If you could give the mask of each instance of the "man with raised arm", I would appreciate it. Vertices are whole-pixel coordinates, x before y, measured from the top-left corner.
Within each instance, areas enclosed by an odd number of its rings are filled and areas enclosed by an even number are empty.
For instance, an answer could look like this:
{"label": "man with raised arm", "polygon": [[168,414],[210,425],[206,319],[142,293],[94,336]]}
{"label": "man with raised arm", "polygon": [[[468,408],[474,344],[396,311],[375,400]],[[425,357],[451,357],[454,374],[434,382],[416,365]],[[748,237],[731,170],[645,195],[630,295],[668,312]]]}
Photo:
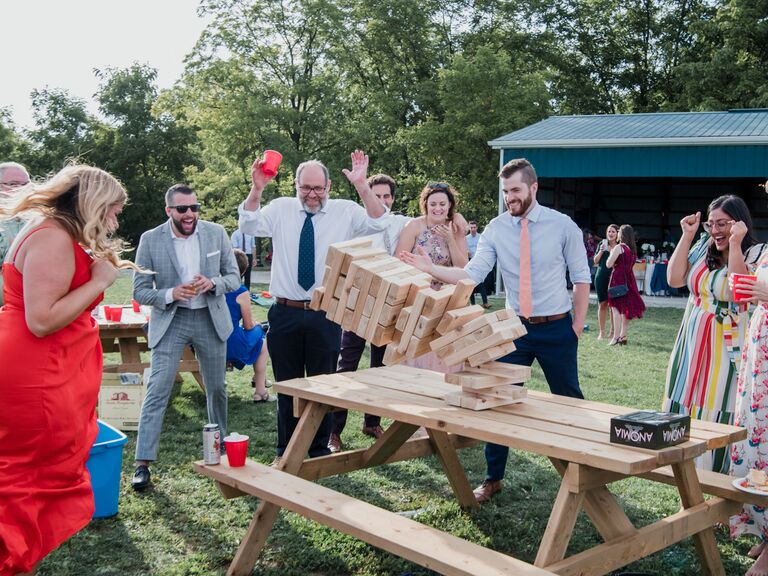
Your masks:
{"label": "man with raised arm", "polygon": [[[271,237],[273,245],[270,292],[277,300],[267,313],[270,327],[267,343],[275,377],[278,382],[300,377],[335,373],[341,342],[341,327],[327,319],[324,311],[314,311],[308,308],[314,288],[321,283],[329,244],[383,231],[389,217],[387,209],[376,197],[367,181],[368,156],[358,149],[351,154],[352,169],[342,171],[360,195],[364,208],[351,200],[328,199],[331,183],[327,167],[317,160],[306,161],[297,167],[295,177],[296,196],[276,198],[265,206],[261,205],[262,191],[273,177],[262,172],[262,159],[256,159],[252,166],[252,187],[248,196],[239,208],[239,227],[244,233],[259,237]],[[277,456],[281,458],[298,421],[293,415],[292,397],[278,393],[278,431]],[[327,413],[308,451],[311,458],[329,454],[328,444],[332,415]]]}
{"label": "man with raised arm", "polygon": [[[538,186],[536,171],[526,159],[515,159],[507,163],[499,174],[508,211],[492,220],[480,236],[476,253],[464,268],[451,268],[434,265],[422,249],[419,254],[401,253],[400,258],[444,282],[455,283],[468,277],[477,284],[481,283],[496,263],[501,273],[506,291],[506,307],[517,311],[528,333],[514,342],[518,349],[499,360],[505,362],[530,366],[534,359],[539,362],[552,393],[572,397],[583,398],[578,379],[577,358],[578,339],[582,333],[588,306],[590,275],[581,230],[568,216],[538,204],[536,197]],[[486,480],[474,491],[477,502],[482,504],[500,491],[508,454],[508,447],[488,443],[485,449],[487,468]],[[573,283],[573,305],[566,286],[566,270]]]}

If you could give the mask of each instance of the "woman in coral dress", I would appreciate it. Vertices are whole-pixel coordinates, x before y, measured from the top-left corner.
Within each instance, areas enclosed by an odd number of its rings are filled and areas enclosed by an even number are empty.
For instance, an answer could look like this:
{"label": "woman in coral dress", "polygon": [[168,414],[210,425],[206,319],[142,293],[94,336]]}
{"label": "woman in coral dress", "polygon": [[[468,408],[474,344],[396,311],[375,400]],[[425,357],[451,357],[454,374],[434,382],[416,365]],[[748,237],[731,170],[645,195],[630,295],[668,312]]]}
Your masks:
{"label": "woman in coral dress", "polygon": [[127,198],[124,188],[106,172],[87,166],[69,166],[44,184],[31,184],[0,200],[0,217],[19,216],[29,220],[14,241],[3,265],[5,305],[0,310],[0,533],[0,576],[30,572],[46,555],[85,526],[94,514],[94,501],[86,461],[98,431],[95,412],[102,367],[102,354],[97,326],[91,312],[117,276],[119,244],[106,239],[117,227],[117,218]]}
{"label": "woman in coral dress", "polygon": [[[736,378],[747,329],[748,315],[747,304],[734,303],[727,279],[729,274],[753,271],[763,252],[763,245],[756,243],[750,214],[745,203],[737,196],[718,197],[710,204],[707,221],[704,225],[705,232],[697,242],[692,243],[700,227],[701,213],[690,215],[681,220],[682,236],[669,262],[668,279],[670,286],[677,288],[687,284],[690,294],[683,318],[668,365],[662,410],[689,415],[696,419],[733,425],[736,394]],[[728,473],[730,458],[724,448],[706,453],[696,461],[699,468]]]}
{"label": "woman in coral dress", "polygon": [[[619,230],[618,243],[612,250],[606,263],[607,267],[612,270],[608,287],[608,301],[612,316],[612,323],[614,327],[614,335],[608,345],[626,345],[629,320],[642,318],[645,309],[645,305],[639,293],[635,279],[633,269],[636,259],[636,248],[634,230],[630,225],[622,225]],[[611,296],[611,288],[622,285],[627,287],[624,294],[620,296]]]}
{"label": "woman in coral dress", "polygon": [[[450,185],[443,183],[430,183],[422,191],[420,197],[421,216],[410,221],[401,233],[395,253],[408,252],[428,255],[435,265],[464,267],[468,261],[468,250],[464,227],[456,224],[465,220],[456,211],[458,194]],[[449,367],[432,352],[403,363],[412,366],[442,372],[457,371],[460,367]],[[442,289],[443,283],[433,280],[430,286],[436,290]]]}

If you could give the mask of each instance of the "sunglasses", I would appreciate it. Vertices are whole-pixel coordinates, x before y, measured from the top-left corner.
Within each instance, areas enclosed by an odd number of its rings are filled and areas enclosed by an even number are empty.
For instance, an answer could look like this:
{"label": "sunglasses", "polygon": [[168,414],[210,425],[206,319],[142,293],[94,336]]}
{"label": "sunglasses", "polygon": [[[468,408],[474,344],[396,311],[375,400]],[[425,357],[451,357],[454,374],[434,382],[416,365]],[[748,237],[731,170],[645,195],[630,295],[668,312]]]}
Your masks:
{"label": "sunglasses", "polygon": [[193,213],[197,213],[202,205],[198,204],[184,205],[173,206],[169,206],[169,208],[174,209],[181,214],[185,214],[189,208]]}
{"label": "sunglasses", "polygon": [[439,182],[429,182],[427,185],[428,188],[432,190],[444,191],[448,191],[450,188],[448,184]]}

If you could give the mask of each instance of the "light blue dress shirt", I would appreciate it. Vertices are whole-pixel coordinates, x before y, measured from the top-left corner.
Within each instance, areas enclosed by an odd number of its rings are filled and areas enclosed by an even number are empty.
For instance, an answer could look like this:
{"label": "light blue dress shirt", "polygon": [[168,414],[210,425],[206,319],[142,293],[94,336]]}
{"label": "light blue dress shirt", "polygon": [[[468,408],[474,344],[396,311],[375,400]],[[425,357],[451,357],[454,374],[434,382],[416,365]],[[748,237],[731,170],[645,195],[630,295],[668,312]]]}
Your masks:
{"label": "light blue dress shirt", "polygon": [[474,237],[471,233],[466,235],[467,247],[468,245],[469,258],[473,258],[477,250],[477,247],[479,242],[480,234],[475,234]]}
{"label": "light blue dress shirt", "polygon": [[[533,316],[548,316],[571,311],[572,305],[566,283],[566,270],[570,273],[571,282],[589,284],[591,279],[581,229],[566,215],[536,203],[528,214],[531,251],[531,278],[532,282]],[[519,272],[520,262],[519,253],[521,226],[520,218],[506,212],[491,221],[481,234],[476,253],[464,269],[475,283],[481,283],[497,262],[502,276],[506,293],[506,307],[519,312]]]}

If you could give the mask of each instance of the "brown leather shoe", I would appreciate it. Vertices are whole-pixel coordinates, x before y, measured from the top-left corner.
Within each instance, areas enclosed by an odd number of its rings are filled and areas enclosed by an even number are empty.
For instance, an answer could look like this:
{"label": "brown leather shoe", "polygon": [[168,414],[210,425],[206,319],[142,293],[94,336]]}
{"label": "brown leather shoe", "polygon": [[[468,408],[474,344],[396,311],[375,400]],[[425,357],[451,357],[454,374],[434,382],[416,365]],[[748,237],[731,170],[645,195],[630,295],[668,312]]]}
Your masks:
{"label": "brown leather shoe", "polygon": [[328,445],[327,445],[331,453],[337,453],[342,451],[342,445],[339,434],[332,433],[329,438]]}
{"label": "brown leather shoe", "polygon": [[496,494],[502,490],[502,480],[484,480],[481,485],[476,488],[473,493],[478,504],[482,504],[488,501]]}
{"label": "brown leather shoe", "polygon": [[363,426],[362,430],[363,434],[373,437],[377,439],[383,436],[384,432],[383,428],[379,425],[374,426]]}

